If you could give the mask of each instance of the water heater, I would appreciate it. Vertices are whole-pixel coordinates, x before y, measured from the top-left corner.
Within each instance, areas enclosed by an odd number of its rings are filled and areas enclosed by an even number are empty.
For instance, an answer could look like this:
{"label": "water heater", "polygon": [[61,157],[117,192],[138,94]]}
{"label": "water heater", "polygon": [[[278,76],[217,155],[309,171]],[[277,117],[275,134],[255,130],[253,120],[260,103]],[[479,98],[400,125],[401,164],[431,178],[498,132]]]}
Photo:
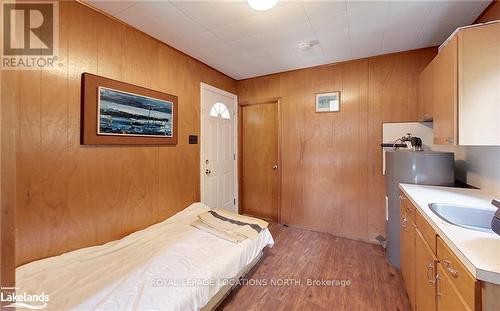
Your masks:
{"label": "water heater", "polygon": [[388,259],[393,266],[400,267],[400,257],[399,253],[400,245],[400,211],[399,184],[404,183],[428,185],[454,186],[454,153],[446,152],[422,151],[413,151],[405,149],[386,149],[385,160],[385,181],[388,209],[388,218],[386,221],[387,243],[387,255]]}

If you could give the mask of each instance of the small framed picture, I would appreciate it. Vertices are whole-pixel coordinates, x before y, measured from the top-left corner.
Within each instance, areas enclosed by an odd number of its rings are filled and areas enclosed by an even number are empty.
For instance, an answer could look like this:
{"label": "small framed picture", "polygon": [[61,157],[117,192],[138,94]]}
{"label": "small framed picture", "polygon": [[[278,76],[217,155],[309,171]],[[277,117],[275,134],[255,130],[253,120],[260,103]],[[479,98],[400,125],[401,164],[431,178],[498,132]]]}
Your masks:
{"label": "small framed picture", "polygon": [[340,91],[335,91],[337,92],[322,93],[316,94],[316,112],[336,112],[340,111],[340,104],[341,100]]}

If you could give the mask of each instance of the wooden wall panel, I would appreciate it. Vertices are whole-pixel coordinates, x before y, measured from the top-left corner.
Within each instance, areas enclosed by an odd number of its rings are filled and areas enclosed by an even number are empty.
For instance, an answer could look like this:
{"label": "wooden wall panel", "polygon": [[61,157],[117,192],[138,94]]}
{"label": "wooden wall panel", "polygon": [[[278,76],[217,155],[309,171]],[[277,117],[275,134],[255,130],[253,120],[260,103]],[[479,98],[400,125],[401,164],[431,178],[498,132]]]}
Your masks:
{"label": "wooden wall panel", "polygon": [[341,206],[342,214],[342,235],[353,238],[357,238],[361,237],[366,240],[368,236],[368,220],[367,216],[368,212],[367,205],[370,201],[366,189],[368,189],[368,147],[370,143],[368,132],[368,107],[369,103],[368,98],[368,61],[346,63],[342,68],[343,72],[343,113],[345,120],[342,131],[342,174],[341,179],[344,183]]}
{"label": "wooden wall panel", "polygon": [[[0,96],[0,129],[2,132],[0,132],[0,285],[4,277],[4,273],[2,267],[2,262],[7,259],[2,259],[5,255],[4,246],[3,247],[4,240],[2,231],[2,227],[4,204],[2,200],[2,182],[3,178],[2,169],[2,149],[3,151],[2,144],[2,136],[3,131],[2,124],[2,96]],[[2,71],[0,71],[0,95],[2,91]],[[0,303],[0,308],[4,305]],[[0,289],[0,293],[2,292]],[[8,271],[8,269],[5,270]]]}
{"label": "wooden wall panel", "polygon": [[[76,2],[62,1],[60,5],[60,61],[62,65],[53,71],[24,71],[19,73],[2,76],[2,86],[15,86],[24,91],[15,96],[12,92],[2,92],[2,102],[8,100],[19,113],[13,121],[17,126],[14,142],[16,163],[13,187],[16,191],[16,265],[83,247],[100,244],[113,240],[167,218],[191,203],[199,200],[199,145],[188,145],[188,134],[199,134],[200,102],[200,81],[236,93],[236,81],[180,52],[142,33]],[[80,84],[83,71],[177,95],[179,99],[179,142],[177,146],[83,146],[79,145],[80,131]]]}
{"label": "wooden wall panel", "polygon": [[[97,219],[93,221],[78,221],[82,219],[90,219],[98,213],[107,213],[114,207],[108,205],[109,199],[124,194],[115,192],[99,199],[98,192],[102,186],[99,181],[95,166],[97,162],[96,153],[97,149],[89,146],[80,146],[80,96],[81,72],[97,72],[98,50],[98,24],[99,14],[78,5],[71,5],[63,1],[59,9],[68,16],[72,16],[72,20],[68,27],[68,38],[79,38],[79,40],[72,40],[66,39],[68,51],[68,61],[67,65],[68,75],[68,129],[68,168],[69,172],[67,182],[67,229],[68,249],[75,249],[80,245],[91,245],[99,242],[105,227],[104,221]],[[116,218],[107,218],[111,227],[116,226]]]}
{"label": "wooden wall panel", "polygon": [[238,94],[239,98],[251,100],[257,102],[265,101],[270,98],[277,98],[280,94],[280,77],[279,73],[274,75],[270,75],[257,78],[259,79],[254,79],[242,80],[245,81],[238,84]]}
{"label": "wooden wall panel", "polygon": [[494,0],[478,18],[475,22],[476,23],[482,23],[496,20],[500,20],[500,1],[496,0]]}
{"label": "wooden wall panel", "polygon": [[19,73],[14,71],[2,71],[1,76],[1,87],[0,92],[1,96],[0,115],[1,142],[0,151],[1,162],[0,167],[1,176],[0,185],[1,196],[0,207],[0,284],[5,287],[13,286],[15,278],[14,272],[15,262],[15,221],[16,191],[16,144],[15,139],[17,123],[16,120],[18,113],[15,103],[18,99],[20,94],[19,81]]}
{"label": "wooden wall panel", "polygon": [[[67,171],[67,131],[68,121],[66,117],[67,113],[67,69],[63,66],[57,66],[54,70],[49,70],[26,71],[21,73],[21,94],[19,104],[19,134],[16,138],[17,150],[17,206],[26,206],[23,210],[16,209],[16,217],[22,217],[23,221],[16,225],[16,231],[28,233],[26,235],[16,234],[16,238],[22,239],[23,247],[16,247],[16,258],[22,258],[22,252],[28,250],[37,252],[43,257],[49,256],[53,252],[64,253],[67,240],[65,233],[66,225],[64,221],[66,211],[64,207],[66,198],[65,187],[65,182]],[[67,16],[61,14],[59,31],[61,39],[67,37]],[[59,49],[58,61],[62,63],[67,62],[67,45],[61,42]],[[47,221],[49,221],[50,230],[47,230]]]}
{"label": "wooden wall panel", "polygon": [[369,159],[368,166],[368,186],[367,190],[370,203],[367,214],[368,220],[368,235],[371,241],[376,235],[385,233],[385,189],[384,178],[382,174],[382,155],[380,145],[382,138],[382,122],[395,122],[414,121],[418,120],[417,98],[418,90],[417,86],[419,74],[437,53],[437,49],[431,48],[399,53],[371,59],[369,63],[369,101],[368,126],[369,136],[368,155]]}
{"label": "wooden wall panel", "polygon": [[[377,235],[385,235],[384,182],[381,172],[382,154],[380,146],[382,131],[382,122],[413,121],[417,120],[417,82],[419,74],[436,53],[436,49],[429,48],[343,63],[310,68],[238,81],[239,102],[252,101],[273,97],[281,97],[282,137],[282,223],[361,240],[374,242]],[[314,108],[315,92],[342,91],[341,111],[337,113],[316,113]]]}

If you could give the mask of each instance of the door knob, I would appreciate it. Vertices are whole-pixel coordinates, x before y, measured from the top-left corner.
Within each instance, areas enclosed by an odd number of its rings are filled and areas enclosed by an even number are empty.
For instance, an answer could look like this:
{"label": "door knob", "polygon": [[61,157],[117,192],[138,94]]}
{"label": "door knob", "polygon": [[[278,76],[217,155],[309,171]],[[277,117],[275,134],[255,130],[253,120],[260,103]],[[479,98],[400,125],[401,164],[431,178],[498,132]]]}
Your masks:
{"label": "door knob", "polygon": [[272,166],[272,169],[275,170],[278,168],[278,165],[276,164]]}
{"label": "door knob", "polygon": [[211,173],[211,170],[210,169],[206,169],[205,173],[208,177]]}

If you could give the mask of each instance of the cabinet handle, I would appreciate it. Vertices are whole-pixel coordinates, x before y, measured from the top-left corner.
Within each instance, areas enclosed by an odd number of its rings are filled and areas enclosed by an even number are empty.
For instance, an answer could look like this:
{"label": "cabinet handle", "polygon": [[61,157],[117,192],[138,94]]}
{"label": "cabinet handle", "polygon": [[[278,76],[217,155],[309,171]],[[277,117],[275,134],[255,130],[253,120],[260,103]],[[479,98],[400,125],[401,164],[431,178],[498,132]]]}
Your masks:
{"label": "cabinet handle", "polygon": [[429,263],[427,267],[427,278],[430,286],[432,286],[436,283],[437,277],[434,278],[432,275],[432,273],[434,270],[434,263],[433,261]]}
{"label": "cabinet handle", "polygon": [[443,260],[443,263],[447,271],[454,277],[458,277],[458,270],[454,269],[451,264],[451,261],[447,260]]}
{"label": "cabinet handle", "polygon": [[399,198],[399,202],[401,206],[403,199],[404,201],[404,195],[403,197],[400,193]]}
{"label": "cabinet handle", "polygon": [[442,293],[440,291],[440,277],[438,272],[436,275],[436,294],[438,297],[442,296]]}
{"label": "cabinet handle", "polygon": [[408,228],[406,224],[408,221],[405,215],[402,219],[401,223],[401,227],[402,227],[404,231],[407,231],[407,227]]}
{"label": "cabinet handle", "polygon": [[446,142],[449,143],[453,143],[454,141],[454,139],[452,138],[446,138]]}

